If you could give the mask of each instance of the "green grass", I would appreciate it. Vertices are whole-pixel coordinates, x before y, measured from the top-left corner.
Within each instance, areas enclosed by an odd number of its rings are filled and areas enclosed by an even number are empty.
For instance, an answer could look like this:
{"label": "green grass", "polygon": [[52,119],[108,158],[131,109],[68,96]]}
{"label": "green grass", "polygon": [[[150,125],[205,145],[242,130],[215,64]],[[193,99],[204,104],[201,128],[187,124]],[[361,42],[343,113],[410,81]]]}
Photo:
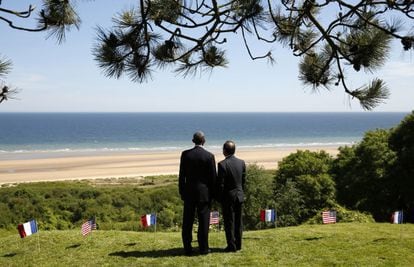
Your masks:
{"label": "green grass", "polygon": [[243,250],[236,253],[225,253],[221,251],[225,244],[224,232],[210,232],[210,245],[212,249],[212,253],[206,256],[196,255],[192,257],[182,256],[181,236],[180,232],[134,232],[112,231],[95,231],[87,237],[81,237],[80,230],[56,231],[43,231],[21,240],[16,232],[0,231],[0,266],[142,266],[146,265],[189,266],[293,266],[414,266],[414,225],[410,224],[399,225],[371,223],[363,224],[343,224],[330,225],[305,225],[297,227],[280,228],[245,232],[243,239]]}

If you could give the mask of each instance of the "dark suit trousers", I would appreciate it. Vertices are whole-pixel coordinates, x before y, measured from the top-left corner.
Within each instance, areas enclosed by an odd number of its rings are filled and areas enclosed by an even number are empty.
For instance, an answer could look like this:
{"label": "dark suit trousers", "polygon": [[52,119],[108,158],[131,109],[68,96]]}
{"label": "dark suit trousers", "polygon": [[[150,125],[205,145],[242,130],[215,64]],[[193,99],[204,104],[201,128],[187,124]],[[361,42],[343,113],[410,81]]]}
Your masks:
{"label": "dark suit trousers", "polygon": [[242,204],[237,200],[232,203],[223,203],[222,208],[223,206],[223,214],[227,245],[228,247],[234,249],[241,249],[242,241],[242,233],[243,229],[242,218]]}
{"label": "dark suit trousers", "polygon": [[208,245],[209,218],[210,215],[209,202],[204,202],[188,201],[188,200],[184,202],[183,222],[182,229],[182,237],[184,249],[188,251],[192,250],[192,244],[191,246],[192,238],[192,233],[193,225],[195,217],[195,213],[197,212],[198,222],[198,233],[197,235],[199,247],[200,252],[204,252],[208,250],[209,246]]}

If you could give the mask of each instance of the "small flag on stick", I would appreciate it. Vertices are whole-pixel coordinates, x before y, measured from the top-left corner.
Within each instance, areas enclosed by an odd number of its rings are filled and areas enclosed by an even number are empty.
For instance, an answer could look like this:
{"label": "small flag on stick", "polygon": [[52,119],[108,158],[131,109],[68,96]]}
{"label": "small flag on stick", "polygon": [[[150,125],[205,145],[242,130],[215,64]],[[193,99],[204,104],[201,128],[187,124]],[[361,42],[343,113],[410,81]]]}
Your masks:
{"label": "small flag on stick", "polygon": [[217,211],[212,211],[214,212],[210,212],[210,225],[217,224],[219,224],[219,212]]}
{"label": "small flag on stick", "polygon": [[156,214],[153,213],[151,214],[142,215],[141,218],[141,222],[143,227],[146,228],[152,225],[156,225]]}
{"label": "small flag on stick", "polygon": [[85,236],[89,234],[92,230],[96,230],[96,222],[95,218],[92,218],[82,224],[81,228],[81,232],[83,236]]}
{"label": "small flag on stick", "polygon": [[395,224],[402,224],[403,222],[403,211],[395,211],[392,215],[392,223]]}
{"label": "small flag on stick", "polygon": [[36,220],[31,220],[31,221],[21,224],[18,225],[17,228],[21,238],[23,238],[31,235],[38,232],[38,229]]}
{"label": "small flag on stick", "polygon": [[276,218],[276,214],[274,209],[265,209],[260,211],[260,220],[264,222],[275,222]]}
{"label": "small flag on stick", "polygon": [[337,223],[336,222],[336,211],[323,211],[322,214],[322,218],[323,224]]}

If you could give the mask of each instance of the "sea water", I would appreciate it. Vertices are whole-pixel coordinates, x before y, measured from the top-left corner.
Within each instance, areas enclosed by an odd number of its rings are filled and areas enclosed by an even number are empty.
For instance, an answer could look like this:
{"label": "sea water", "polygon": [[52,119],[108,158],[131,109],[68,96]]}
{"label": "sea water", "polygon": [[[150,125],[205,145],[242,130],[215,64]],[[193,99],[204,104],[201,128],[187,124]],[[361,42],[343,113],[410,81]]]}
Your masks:
{"label": "sea water", "polygon": [[396,126],[409,113],[363,112],[337,113],[305,113],[0,113],[0,159],[7,159],[51,153],[58,153],[62,155],[73,153],[125,152],[181,150],[192,146],[191,139],[194,132],[201,129],[206,135],[206,147],[210,149],[220,149],[225,140],[234,140],[239,148],[292,147],[338,146],[353,144],[360,141],[366,131],[382,128],[387,129]]}

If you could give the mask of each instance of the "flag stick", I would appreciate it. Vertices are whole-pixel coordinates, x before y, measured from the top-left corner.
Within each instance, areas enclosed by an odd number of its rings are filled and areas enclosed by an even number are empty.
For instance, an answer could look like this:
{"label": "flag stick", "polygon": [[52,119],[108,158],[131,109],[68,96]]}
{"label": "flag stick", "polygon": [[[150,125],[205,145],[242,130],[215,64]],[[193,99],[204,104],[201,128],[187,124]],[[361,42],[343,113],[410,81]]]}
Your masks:
{"label": "flag stick", "polygon": [[86,247],[87,242],[86,244],[86,239],[88,235],[89,234],[83,235],[82,232],[81,233],[83,242],[83,243]]}
{"label": "flag stick", "polygon": [[[19,238],[21,239],[20,243],[22,244],[21,247],[22,253],[25,254],[27,253],[27,245],[24,244],[25,240],[24,239],[26,238]],[[20,247],[19,248],[20,250]]]}
{"label": "flag stick", "polygon": [[400,241],[402,238],[402,226],[404,217],[403,216],[403,210],[401,210],[401,223],[399,229],[400,227]]}
{"label": "flag stick", "polygon": [[20,243],[22,243],[22,239],[24,239],[20,237],[20,241],[17,242],[17,249],[19,252],[21,248]]}
{"label": "flag stick", "polygon": [[154,230],[154,234],[156,232],[157,220],[157,214],[155,213],[154,212],[155,216],[155,221]]}
{"label": "flag stick", "polygon": [[218,229],[218,233],[220,234],[220,217],[217,225]]}
{"label": "flag stick", "polygon": [[154,213],[155,217],[154,232],[154,243],[155,245],[156,237],[156,233],[157,219],[157,215],[158,214]]}
{"label": "flag stick", "polygon": [[[147,226],[143,228],[147,228],[152,226],[151,224],[152,220],[151,218],[154,214],[155,218],[155,222],[153,226],[154,232],[153,230],[153,234],[154,242],[152,242],[152,247],[154,251],[156,248],[156,229],[157,221],[157,217],[156,213],[152,213],[151,211],[150,215],[149,222],[147,222]],[[149,227],[148,224],[148,223],[150,223]]]}
{"label": "flag stick", "polygon": [[38,252],[40,255],[40,238],[39,234],[40,236],[40,232],[38,229],[37,234],[37,238],[38,248]]}

